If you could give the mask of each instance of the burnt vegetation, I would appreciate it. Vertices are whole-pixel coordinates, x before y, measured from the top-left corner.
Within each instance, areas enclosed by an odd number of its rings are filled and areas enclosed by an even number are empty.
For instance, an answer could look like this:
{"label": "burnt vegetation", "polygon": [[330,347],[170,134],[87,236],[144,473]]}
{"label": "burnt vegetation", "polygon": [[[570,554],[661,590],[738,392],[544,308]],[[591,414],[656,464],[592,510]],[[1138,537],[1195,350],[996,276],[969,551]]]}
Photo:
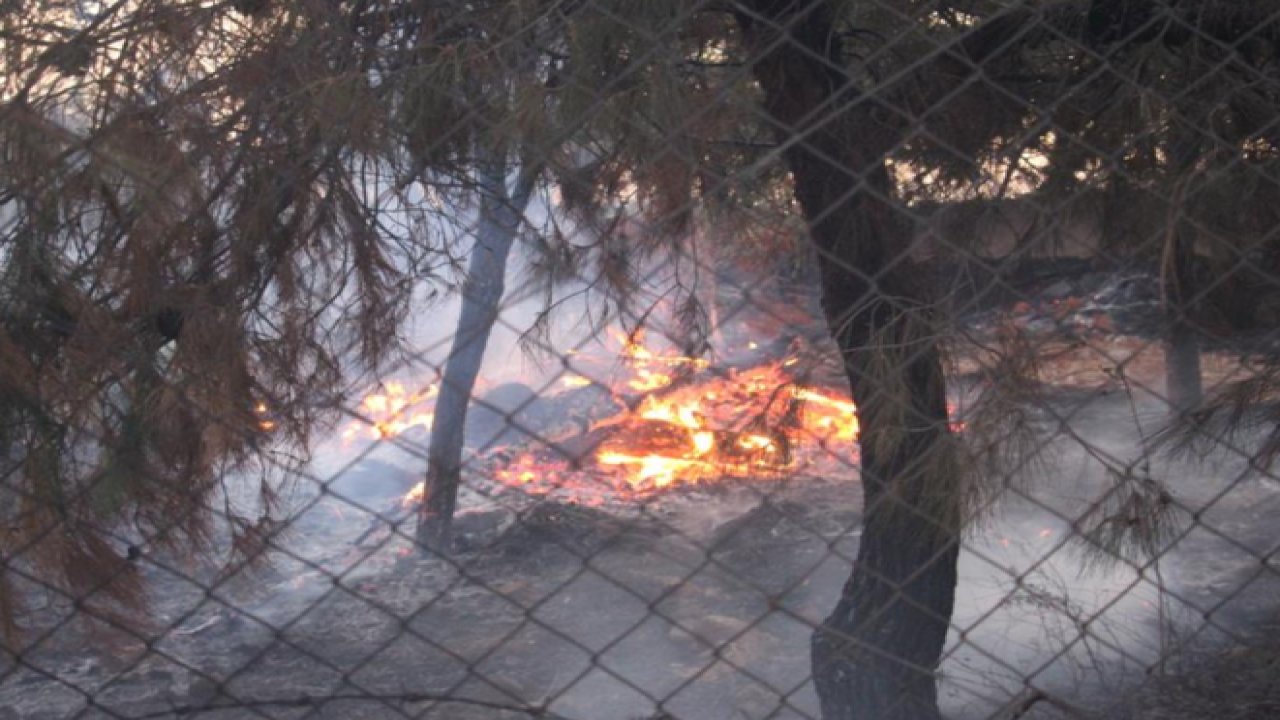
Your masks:
{"label": "burnt vegetation", "polygon": [[[1049,458],[1046,437],[1068,433],[1050,364],[1102,335],[1142,336],[1162,348],[1166,411],[1138,462],[1101,458],[1109,490],[1073,530],[1097,557],[1143,564],[1179,536],[1181,512],[1151,464],[1170,448],[1205,458],[1229,445],[1265,474],[1280,451],[1280,359],[1273,330],[1280,319],[1280,16],[1269,2],[832,0],[419,2],[412,0],[192,3],[132,0],[117,3],[7,2],[0,22],[0,626],[15,657],[46,594],[127,635],[154,622],[137,561],[154,555],[200,565],[211,584],[261,560],[284,539],[280,495],[307,465],[315,442],[353,414],[359,388],[413,354],[403,339],[422,294],[461,298],[461,312],[436,403],[416,538],[425,554],[450,555],[464,469],[464,429],[514,253],[549,322],[569,292],[594,299],[586,326],[638,331],[660,305],[675,308],[674,343],[695,356],[733,316],[715,289],[725,276],[753,273],[819,293],[830,355],[858,408],[862,527],[848,582],[813,635],[811,669],[824,720],[939,718],[937,672],[952,621],[964,534],[1002,491]],[[1065,277],[1061,257],[1094,274],[1140,273],[1156,287],[1152,316],[1121,334],[1091,316],[1088,332],[1059,333],[1067,307],[1039,337],[1020,324],[1016,302]],[[712,433],[725,455],[756,434],[770,435],[791,461],[789,440],[764,424]],[[1246,375],[1206,382],[1205,351],[1245,358]],[[669,293],[657,300],[641,290],[657,265],[676,267]],[[1105,358],[1108,387],[1131,391],[1125,359]],[[545,356],[560,351],[541,322],[525,338]],[[948,401],[965,394],[962,433]],[[686,443],[682,427],[648,428]]]}

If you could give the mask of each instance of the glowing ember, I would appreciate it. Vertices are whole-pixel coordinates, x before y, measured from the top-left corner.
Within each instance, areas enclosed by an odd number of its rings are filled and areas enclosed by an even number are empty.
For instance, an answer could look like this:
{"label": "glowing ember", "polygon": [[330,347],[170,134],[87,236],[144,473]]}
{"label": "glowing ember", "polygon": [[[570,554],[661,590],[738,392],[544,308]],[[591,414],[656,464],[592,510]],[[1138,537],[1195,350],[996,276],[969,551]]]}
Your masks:
{"label": "glowing ember", "polygon": [[255,413],[264,417],[257,421],[259,428],[265,432],[269,432],[275,429],[278,425],[275,421],[265,417],[269,412],[269,407],[263,402],[258,402],[253,409]]}

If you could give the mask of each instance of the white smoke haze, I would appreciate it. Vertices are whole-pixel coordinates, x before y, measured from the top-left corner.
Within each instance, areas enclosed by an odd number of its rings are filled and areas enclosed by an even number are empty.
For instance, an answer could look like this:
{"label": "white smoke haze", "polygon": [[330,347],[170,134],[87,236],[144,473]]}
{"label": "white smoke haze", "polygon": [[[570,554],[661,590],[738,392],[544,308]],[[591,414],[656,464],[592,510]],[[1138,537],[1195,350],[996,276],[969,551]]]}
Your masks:
{"label": "white smoke haze", "polygon": [[[432,559],[407,562],[412,526],[345,570],[344,582],[369,582],[391,604],[443,603],[456,625],[447,630],[414,625],[446,644],[497,641],[503,628],[518,627],[516,642],[479,665],[485,677],[529,703],[548,702],[563,717],[585,720],[627,720],[656,712],[655,696],[678,717],[734,720],[744,717],[817,717],[816,700],[808,683],[808,640],[813,624],[821,621],[845,579],[858,536],[856,472],[841,478],[798,477],[780,487],[746,482],[713,491],[692,490],[645,502],[641,520],[624,514],[620,541],[579,559],[554,535],[536,538],[544,546],[523,549],[539,559],[525,576],[504,545],[461,558],[461,574]],[[1212,471],[1168,462],[1157,467],[1176,499],[1190,508],[1208,507],[1206,527],[1190,526],[1156,563],[1098,565],[1079,543],[1074,525],[1106,491],[1104,468],[1074,439],[1059,439],[1051,471],[1003,494],[990,518],[967,536],[960,563],[961,580],[941,690],[948,717],[983,719],[1017,699],[1029,683],[1064,705],[1096,710],[1092,703],[1124,694],[1142,680],[1146,669],[1176,647],[1219,644],[1277,609],[1280,584],[1253,571],[1256,562],[1212,531],[1216,522],[1234,523],[1232,537],[1268,537],[1268,525],[1280,517],[1280,487],[1265,478],[1238,481],[1246,463],[1224,456],[1211,463]],[[342,474],[334,492],[359,488],[363,504],[386,512],[402,489],[422,475],[422,457],[385,442]],[[297,551],[329,566],[371,524],[368,516],[331,497],[298,518]],[[1137,434],[1126,400],[1097,398],[1070,410],[1080,438],[1115,459],[1137,461]],[[266,616],[282,623],[312,608],[322,585],[280,585],[263,604]],[[517,604],[524,582],[550,594],[528,619]],[[399,597],[395,587],[425,583],[441,596]],[[463,503],[472,510],[495,506],[493,500],[470,493]],[[1144,418],[1156,419],[1162,408],[1151,402],[1138,406]],[[496,585],[490,564],[518,573]],[[652,607],[648,587],[672,593]],[[1244,521],[1251,508],[1265,508],[1265,520]],[[483,608],[511,603],[508,613]],[[604,648],[599,661],[587,656]]]}
{"label": "white smoke haze", "polygon": [[[584,576],[566,588],[549,588],[556,601],[539,608],[526,640],[564,666],[552,674],[515,667],[535,657],[516,653],[495,674],[513,684],[505,689],[532,703],[550,701],[553,711],[582,720],[627,720],[665,709],[679,717],[736,720],[741,717],[817,717],[818,709],[809,678],[808,635],[825,616],[845,580],[858,538],[856,469],[840,477],[798,477],[779,487],[740,484],[713,491],[692,490],[644,502],[621,517],[657,519],[657,536],[633,530],[603,564],[625,564],[629,579],[669,587],[673,594],[646,620],[646,597],[601,568],[600,558],[557,556],[552,577]],[[1044,476],[1010,479],[989,517],[966,536],[955,618],[941,674],[943,705],[949,717],[981,719],[1028,700],[1028,686],[1046,694],[1059,709],[1098,710],[1097,703],[1124,695],[1145,677],[1146,669],[1179,648],[1218,645],[1280,608],[1280,582],[1251,572],[1257,561],[1207,527],[1188,523],[1157,560],[1100,564],[1079,538],[1083,521],[1109,491],[1106,465],[1139,465],[1146,437],[1168,412],[1157,388],[1137,386],[1134,402],[1120,393],[1065,399],[1056,409],[1073,434],[1058,433]],[[1158,460],[1153,468],[1180,506],[1234,523],[1231,537],[1266,536],[1266,524],[1280,518],[1280,485],[1262,475],[1243,480],[1245,460],[1226,451],[1200,466]],[[520,339],[543,307],[533,298],[506,304],[486,357],[480,392],[505,382],[520,381],[542,394],[559,392],[556,362],[541,365],[522,354]],[[399,443],[381,442],[336,485],[371,506],[385,507],[421,476],[425,460],[411,437]],[[456,302],[444,302],[421,318],[412,340],[432,366],[443,362],[457,312]],[[549,334],[554,351],[592,345],[579,318],[593,309],[583,302],[564,311]],[[464,513],[494,507],[494,499],[464,491]],[[469,592],[495,600],[504,596],[479,579]],[[334,441],[327,450],[349,462],[352,450]],[[1262,508],[1267,521],[1240,519],[1248,508]],[[518,288],[522,268],[514,262],[508,286]],[[585,656],[606,647],[598,664]],[[484,612],[469,618],[461,620],[484,625]],[[312,599],[304,594],[291,602],[305,607]],[[413,518],[400,518],[409,536]],[[392,543],[404,554],[408,540]]]}
{"label": "white smoke haze", "polygon": [[[818,717],[808,651],[812,628],[826,617],[846,580],[861,530],[857,468],[819,477],[800,474],[783,482],[746,480],[678,490],[584,515],[538,516],[539,500],[463,488],[460,525],[503,532],[453,561],[424,556],[413,546],[414,515],[400,501],[425,473],[426,423],[391,437],[369,435],[360,401],[399,382],[410,396],[436,384],[457,328],[458,297],[426,287],[406,325],[406,358],[348,389],[350,415],[314,444],[312,463],[286,483],[289,511],[265,580],[247,570],[221,582],[213,596],[154,567],[164,615],[179,621],[165,648],[185,666],[172,668],[172,692],[198,694],[201,674],[219,666],[252,668],[227,682],[239,697],[272,697],[308,677],[317,698],[343,685],[323,664],[303,672],[290,665],[311,652],[366,679],[352,684],[369,695],[426,687],[444,693],[537,705],[574,720],[629,720],[659,711],[697,720]],[[1256,572],[1280,518],[1280,483],[1250,471],[1243,456],[1224,449],[1202,465],[1158,461],[1152,468],[1190,518],[1157,560],[1098,564],[1079,539],[1082,521],[1109,491],[1104,464],[1138,466],[1146,437],[1167,412],[1158,383],[1133,382],[1136,406],[1122,393],[1063,398],[1050,461],[1009,479],[988,517],[965,536],[955,614],[941,673],[942,704],[949,717],[981,719],[1027,700],[1028,687],[1048,694],[1057,706],[1096,710],[1095,704],[1122,695],[1142,679],[1148,668],[1179,648],[1227,644],[1280,608],[1280,586],[1274,573]],[[623,323],[598,332],[607,297],[584,282],[563,285],[537,357],[525,350],[548,301],[529,285],[530,256],[517,245],[507,272],[507,296],[487,349],[476,396],[519,382],[541,398],[564,392],[562,360],[572,351],[595,356],[596,382],[609,385]],[[20,697],[0,682],[0,699],[32,712],[69,713],[78,700],[46,692]],[[687,278],[658,259],[643,273],[648,301],[666,297]],[[490,717],[466,705],[440,704],[427,717]],[[474,480],[502,446],[472,450]],[[258,499],[237,493],[234,480],[228,484],[233,501],[249,509]],[[262,652],[283,654],[277,662],[251,660]],[[712,356],[728,357],[741,348],[716,347]],[[660,344],[663,314],[650,317]],[[465,233],[450,250],[465,258]]]}

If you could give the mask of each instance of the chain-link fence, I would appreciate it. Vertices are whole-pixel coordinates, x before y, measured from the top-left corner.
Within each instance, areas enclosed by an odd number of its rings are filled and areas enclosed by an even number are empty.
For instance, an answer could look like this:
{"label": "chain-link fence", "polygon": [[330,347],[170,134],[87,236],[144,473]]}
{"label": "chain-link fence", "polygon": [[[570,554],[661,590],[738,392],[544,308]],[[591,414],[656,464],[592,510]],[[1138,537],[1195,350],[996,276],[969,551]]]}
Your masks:
{"label": "chain-link fence", "polygon": [[1276,619],[1280,604],[1276,321],[1280,318],[1280,11],[1268,2],[1166,0],[587,2],[122,2],[0,2],[0,229],[0,559],[0,718],[867,718],[1264,718],[1280,713]]}

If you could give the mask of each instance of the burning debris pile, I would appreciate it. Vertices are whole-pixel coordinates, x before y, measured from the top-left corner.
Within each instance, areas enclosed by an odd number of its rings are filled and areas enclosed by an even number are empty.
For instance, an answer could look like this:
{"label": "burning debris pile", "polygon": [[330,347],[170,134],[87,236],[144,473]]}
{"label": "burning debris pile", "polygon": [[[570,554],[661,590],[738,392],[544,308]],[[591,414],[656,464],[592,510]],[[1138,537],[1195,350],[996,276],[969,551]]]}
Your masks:
{"label": "burning debris pile", "polygon": [[642,492],[725,477],[775,477],[793,473],[814,462],[819,451],[834,452],[843,444],[846,456],[858,431],[854,405],[836,389],[821,389],[805,385],[789,372],[798,362],[794,357],[718,373],[706,368],[691,374],[679,386],[672,382],[643,397],[637,406],[599,423],[574,445],[596,446],[594,460],[597,466],[617,469],[616,475],[631,491]]}
{"label": "burning debris pile", "polygon": [[[523,431],[516,440],[500,432],[467,460],[472,482],[485,491],[501,494],[510,490],[587,505],[601,505],[608,501],[643,499],[670,488],[714,483],[727,479],[770,480],[825,468],[849,468],[856,460],[857,416],[837,370],[810,359],[820,355],[797,341],[773,344],[772,352],[748,341],[728,361],[714,362],[648,343],[643,332],[615,335],[601,353],[572,352],[566,373],[553,388],[523,404],[539,404],[539,427],[528,427],[527,411],[502,415],[486,409],[502,426],[514,421]],[[393,437],[416,425],[429,429],[435,386],[413,395],[401,385],[391,385],[364,399],[359,410],[364,418],[347,429],[343,436]],[[421,485],[404,497],[406,507],[415,504],[421,497]]]}

